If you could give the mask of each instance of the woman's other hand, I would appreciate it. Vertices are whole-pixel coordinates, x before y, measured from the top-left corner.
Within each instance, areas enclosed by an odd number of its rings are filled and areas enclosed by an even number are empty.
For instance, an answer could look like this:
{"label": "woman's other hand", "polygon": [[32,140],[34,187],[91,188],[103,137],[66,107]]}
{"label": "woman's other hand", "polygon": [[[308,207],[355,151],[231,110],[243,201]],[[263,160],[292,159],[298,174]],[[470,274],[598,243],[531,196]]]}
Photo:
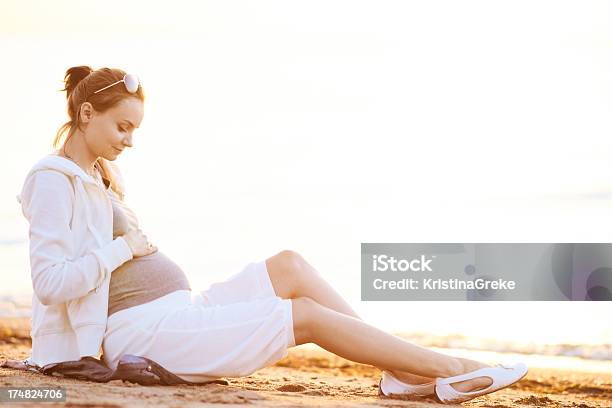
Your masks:
{"label": "woman's other hand", "polygon": [[151,244],[148,240],[145,234],[139,229],[129,231],[125,234],[123,236],[130,248],[134,257],[139,257],[151,254],[157,251],[157,247]]}

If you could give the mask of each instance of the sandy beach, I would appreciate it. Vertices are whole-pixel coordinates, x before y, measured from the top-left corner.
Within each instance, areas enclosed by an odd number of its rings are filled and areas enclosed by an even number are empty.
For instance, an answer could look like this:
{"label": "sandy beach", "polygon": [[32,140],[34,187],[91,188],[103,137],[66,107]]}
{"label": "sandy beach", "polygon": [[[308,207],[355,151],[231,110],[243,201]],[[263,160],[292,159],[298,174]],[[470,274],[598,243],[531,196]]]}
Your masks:
{"label": "sandy beach", "polygon": [[[221,406],[250,404],[271,407],[349,406],[370,407],[429,407],[442,405],[431,399],[409,400],[402,398],[378,397],[378,385],[380,370],[370,366],[359,364],[343,359],[317,347],[306,345],[290,349],[287,357],[273,366],[258,371],[250,376],[238,378],[226,378],[230,385],[218,385],[142,386],[118,380],[100,384],[93,382],[59,378],[12,369],[0,368],[0,387],[66,387],[68,402],[59,404],[47,403],[9,404],[13,406],[39,406],[62,405],[74,407],[112,407],[165,406],[174,407]],[[558,369],[535,367],[531,365],[529,374],[520,382],[504,390],[466,402],[462,406],[495,408],[514,407],[587,408],[612,407],[612,372],[597,372],[566,368]],[[0,360],[26,358],[30,351],[29,318],[5,318],[0,320]]]}

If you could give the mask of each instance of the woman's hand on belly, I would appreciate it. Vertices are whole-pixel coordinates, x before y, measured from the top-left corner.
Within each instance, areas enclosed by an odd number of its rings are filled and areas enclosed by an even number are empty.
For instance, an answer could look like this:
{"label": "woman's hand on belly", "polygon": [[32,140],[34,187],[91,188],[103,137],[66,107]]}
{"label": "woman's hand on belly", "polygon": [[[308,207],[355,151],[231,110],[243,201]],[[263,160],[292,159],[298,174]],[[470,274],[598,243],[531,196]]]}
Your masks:
{"label": "woman's hand on belly", "polygon": [[139,257],[152,254],[158,250],[158,249],[155,245],[151,244],[145,234],[139,229],[135,229],[129,231],[122,236],[128,244],[131,250],[134,257]]}

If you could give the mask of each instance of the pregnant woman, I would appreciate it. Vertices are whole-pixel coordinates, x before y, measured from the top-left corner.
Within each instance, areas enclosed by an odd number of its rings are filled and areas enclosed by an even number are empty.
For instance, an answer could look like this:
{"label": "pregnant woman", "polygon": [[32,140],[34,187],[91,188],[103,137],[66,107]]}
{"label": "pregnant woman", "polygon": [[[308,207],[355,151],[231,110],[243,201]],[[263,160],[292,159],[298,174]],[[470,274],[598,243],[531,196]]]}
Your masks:
{"label": "pregnant woman", "polygon": [[[146,356],[187,381],[202,382],[221,377],[246,376],[287,356],[289,347],[310,342],[349,360],[378,367],[383,371],[379,386],[379,395],[399,394],[437,397],[442,402],[460,402],[504,388],[520,380],[528,371],[524,364],[490,366],[479,362],[441,354],[418,346],[366,324],[312,266],[297,253],[286,250],[261,261],[250,263],[239,272],[201,292],[193,292],[183,271],[151,243],[139,227],[137,217],[125,202],[122,175],[114,161],[126,147],[132,147],[133,132],[140,126],[144,115],[144,93],[137,77],[117,69],[77,66],[67,70],[64,80],[70,120],[59,129],[54,142],[55,150],[36,163],[27,175],[19,198],[29,225],[31,272],[34,294],[32,302],[32,352],[30,363],[40,365],[98,355],[102,346],[104,362],[113,370],[123,354]],[[411,316],[397,316],[409,320]]]}

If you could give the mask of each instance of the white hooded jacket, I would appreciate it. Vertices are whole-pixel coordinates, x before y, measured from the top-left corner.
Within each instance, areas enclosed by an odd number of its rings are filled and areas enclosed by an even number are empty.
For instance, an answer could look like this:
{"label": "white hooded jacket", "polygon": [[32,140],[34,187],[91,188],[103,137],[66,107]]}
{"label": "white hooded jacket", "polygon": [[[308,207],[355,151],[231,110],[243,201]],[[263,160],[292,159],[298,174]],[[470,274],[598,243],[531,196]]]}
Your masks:
{"label": "white hooded jacket", "polygon": [[[30,257],[31,275],[34,293],[32,299],[32,352],[29,362],[41,366],[51,363],[78,360],[83,356],[98,356],[106,327],[110,276],[113,271],[133,257],[132,251],[123,237],[113,239],[112,204],[107,192],[90,176],[75,163],[70,160],[53,153],[44,157],[33,166],[27,175],[21,193],[16,197],[22,207],[22,212],[29,223]],[[113,176],[122,182],[118,167],[108,160],[106,166],[114,172]]]}

